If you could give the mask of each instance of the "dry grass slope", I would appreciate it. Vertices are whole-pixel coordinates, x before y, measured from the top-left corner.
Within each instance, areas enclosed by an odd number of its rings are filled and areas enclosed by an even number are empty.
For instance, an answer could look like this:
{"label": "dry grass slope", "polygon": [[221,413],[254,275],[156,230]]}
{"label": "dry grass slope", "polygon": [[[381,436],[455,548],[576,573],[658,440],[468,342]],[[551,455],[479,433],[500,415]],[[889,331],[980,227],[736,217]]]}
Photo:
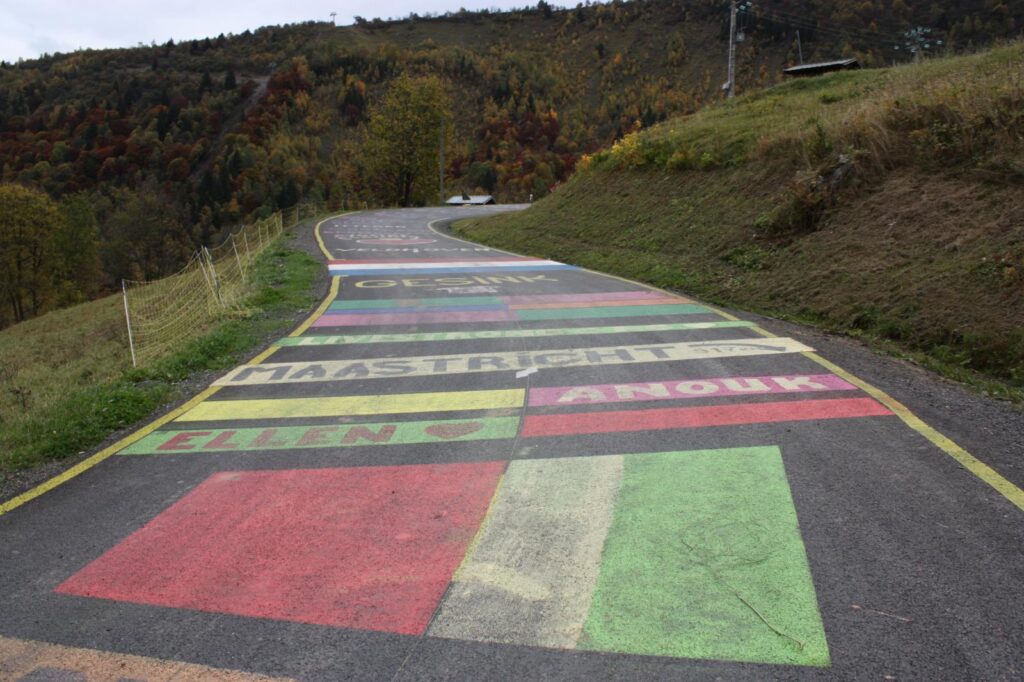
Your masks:
{"label": "dry grass slope", "polygon": [[715,106],[626,138],[610,150],[594,156],[571,181],[527,212],[459,225],[460,232],[478,240],[623,274],[662,286],[682,289],[713,301],[874,337],[954,376],[985,381],[987,391],[1021,398],[1024,376],[1024,44],[1017,43],[976,55],[892,69],[843,73],[792,82]]}

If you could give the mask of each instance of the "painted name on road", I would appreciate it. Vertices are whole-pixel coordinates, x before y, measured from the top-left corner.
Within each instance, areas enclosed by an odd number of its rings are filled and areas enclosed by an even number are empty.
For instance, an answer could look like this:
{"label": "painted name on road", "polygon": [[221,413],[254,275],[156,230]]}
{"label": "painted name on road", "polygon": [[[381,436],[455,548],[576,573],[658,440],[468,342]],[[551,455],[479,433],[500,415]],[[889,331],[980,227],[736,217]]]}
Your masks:
{"label": "painted name on road", "polygon": [[648,401],[764,394],[855,390],[856,387],[831,374],[805,376],[798,375],[693,379],[638,383],[534,388],[529,391],[529,406],[543,406]]}
{"label": "painted name on road", "polygon": [[157,431],[118,453],[124,455],[203,453],[293,449],[351,447],[359,446],[413,444],[440,442],[490,440],[515,437],[519,422],[519,417],[494,417],[476,420],[445,420],[260,428],[220,429],[192,431]]}
{"label": "painted name on road", "polygon": [[806,352],[813,350],[791,338],[772,337],[760,339],[741,339],[630,346],[609,346],[592,348],[472,354],[314,362],[274,363],[241,366],[217,381],[216,385],[248,385],[294,383],[440,375],[519,370],[535,367],[542,369],[548,368],[611,365],[766,355]]}

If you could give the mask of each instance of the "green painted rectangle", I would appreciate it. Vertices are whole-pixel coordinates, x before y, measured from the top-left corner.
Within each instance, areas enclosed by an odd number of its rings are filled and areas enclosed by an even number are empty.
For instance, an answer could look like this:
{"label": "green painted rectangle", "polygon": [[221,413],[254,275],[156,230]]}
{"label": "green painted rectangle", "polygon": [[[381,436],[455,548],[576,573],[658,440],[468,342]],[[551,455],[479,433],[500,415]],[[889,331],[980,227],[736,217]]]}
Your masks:
{"label": "green painted rectangle", "polygon": [[198,429],[155,432],[117,453],[122,455],[189,454],[291,449],[349,447],[371,445],[390,445],[502,439],[515,437],[519,425],[520,417],[495,417],[479,419],[416,421],[351,424],[225,429]]}
{"label": "green painted rectangle", "polygon": [[579,335],[638,333],[669,331],[677,331],[722,328],[751,327],[755,323],[743,321],[714,321],[712,322],[672,323],[641,325],[621,325],[594,327],[519,329],[433,332],[396,334],[332,335],[308,335],[282,338],[275,343],[279,346],[307,346],[388,343],[511,338],[534,338]]}
{"label": "green painted rectangle", "polygon": [[638,454],[626,456],[621,490],[605,544],[599,578],[578,648],[688,658],[818,666],[829,666],[830,658],[815,592],[780,452],[776,446],[727,450]]}
{"label": "green painted rectangle", "polygon": [[329,310],[349,310],[404,307],[446,307],[456,305],[462,306],[473,305],[502,305],[503,301],[499,297],[493,296],[483,296],[479,297],[458,297],[406,299],[380,299],[358,300],[336,300],[330,304]]}
{"label": "green painted rectangle", "polygon": [[705,307],[693,304],[677,304],[673,305],[651,305],[554,309],[520,309],[515,311],[518,318],[524,321],[567,319],[629,317],[712,313]]}

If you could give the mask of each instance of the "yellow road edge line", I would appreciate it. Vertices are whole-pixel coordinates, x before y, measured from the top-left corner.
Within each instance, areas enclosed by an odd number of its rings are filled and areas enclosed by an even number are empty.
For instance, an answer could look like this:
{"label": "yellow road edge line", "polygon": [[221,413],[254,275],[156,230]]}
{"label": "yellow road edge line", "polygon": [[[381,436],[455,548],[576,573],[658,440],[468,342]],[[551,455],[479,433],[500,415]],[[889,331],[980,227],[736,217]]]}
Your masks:
{"label": "yellow road edge line", "polygon": [[[910,409],[882,390],[861,379],[814,352],[810,351],[801,354],[839,377],[856,386],[887,407],[909,427],[948,455],[975,476],[995,490],[1024,512],[1024,491],[953,441],[915,415]],[[763,336],[775,337],[771,332],[756,325],[750,329]],[[716,311],[728,319],[739,320],[736,316],[720,311]]]}
{"label": "yellow road edge line", "polygon": [[210,386],[179,407],[153,421],[118,441],[52,478],[0,505],[0,516],[38,497],[95,466],[122,449],[141,439],[200,403],[218,391],[222,386]]}
{"label": "yellow road edge line", "polygon": [[[0,517],[38,497],[94,467],[119,451],[140,440],[154,431],[190,410],[220,390],[223,386],[211,385],[181,405],[68,469],[21,494],[0,504]],[[337,295],[339,278],[334,276],[330,291],[315,311],[289,335],[294,336],[301,334],[324,312]],[[260,364],[278,350],[279,346],[271,346],[249,360],[246,364]],[[314,231],[322,249],[327,253],[319,234],[319,226],[331,217],[319,222]]]}
{"label": "yellow road edge line", "polygon": [[326,259],[331,260],[333,257],[324,242],[320,230],[321,225],[326,222],[355,212],[353,211],[344,211],[344,212],[333,215],[323,219],[317,222],[314,228],[314,234],[319,247],[322,253],[325,255]]}
{"label": "yellow road edge line", "polygon": [[[804,356],[864,391],[888,408],[909,427],[948,455],[975,476],[995,490],[1024,512],[1024,491],[953,441],[915,415],[910,409],[880,389],[862,380],[814,352],[802,352]],[[640,286],[647,289],[667,294],[678,298],[678,295],[651,285],[611,274],[577,266],[580,270]],[[704,306],[727,320],[742,322],[740,318],[702,302]],[[762,336],[776,338],[775,334],[756,325],[749,328]],[[475,243],[441,233],[434,229],[431,224],[427,226],[439,235],[471,244]]]}

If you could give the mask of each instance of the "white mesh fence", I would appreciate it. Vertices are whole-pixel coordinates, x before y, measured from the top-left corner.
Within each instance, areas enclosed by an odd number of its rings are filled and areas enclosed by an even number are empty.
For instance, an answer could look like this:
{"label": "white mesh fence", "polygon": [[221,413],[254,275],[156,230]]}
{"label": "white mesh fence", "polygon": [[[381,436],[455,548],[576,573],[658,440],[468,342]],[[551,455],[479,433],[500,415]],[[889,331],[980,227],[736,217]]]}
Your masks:
{"label": "white mesh fence", "polygon": [[318,214],[322,208],[313,204],[303,204],[276,213],[267,218],[241,228],[218,246],[197,251],[181,271],[162,279],[146,282],[122,280],[124,303],[134,366],[142,366],[179,348],[182,344],[203,334],[213,323],[237,310],[252,291],[251,270],[257,257],[287,228]]}

